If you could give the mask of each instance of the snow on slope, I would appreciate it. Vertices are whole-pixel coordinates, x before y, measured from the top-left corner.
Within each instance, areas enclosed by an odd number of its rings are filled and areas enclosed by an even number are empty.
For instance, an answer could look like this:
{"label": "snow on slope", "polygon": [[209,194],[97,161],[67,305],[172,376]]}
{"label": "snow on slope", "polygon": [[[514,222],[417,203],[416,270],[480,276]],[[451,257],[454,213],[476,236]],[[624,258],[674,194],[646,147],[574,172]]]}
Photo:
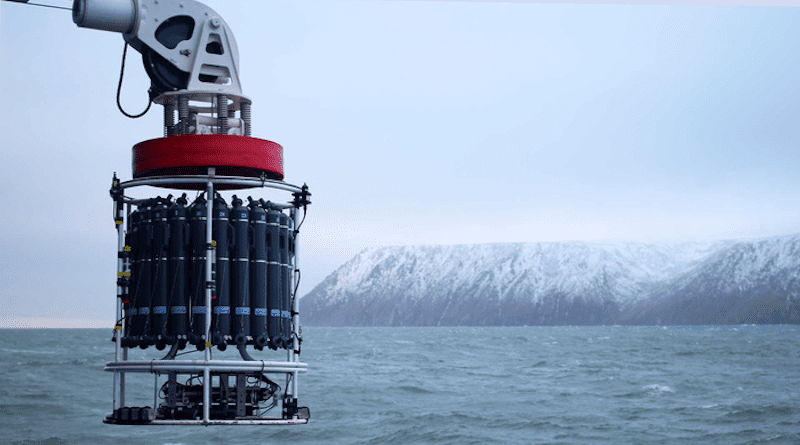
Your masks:
{"label": "snow on slope", "polygon": [[784,281],[800,279],[800,235],[776,237],[746,243],[739,243],[714,255],[710,260],[713,267],[707,266],[703,272],[713,274],[720,278],[719,285],[722,291],[731,291],[735,289],[743,289],[756,286],[777,275],[782,277]]}
{"label": "snow on slope", "polygon": [[516,243],[444,246],[413,246],[374,248],[363,251],[338,269],[301,300],[305,320],[312,324],[347,325],[406,325],[597,324],[630,323],[637,324],[800,323],[800,235],[737,242],[664,244],[564,242],[560,243]]}
{"label": "snow on slope", "polygon": [[650,300],[644,301],[626,315],[626,320],[634,323],[701,324],[778,323],[796,323],[800,321],[800,234],[735,243],[715,253],[692,270],[675,278],[660,292]]}
{"label": "snow on slope", "polygon": [[491,287],[501,299],[512,289],[522,287],[530,289],[531,300],[555,290],[571,294],[580,294],[604,281],[609,283],[611,291],[625,303],[641,298],[643,288],[652,283],[665,279],[707,257],[718,248],[718,244],[696,243],[665,245],[628,243],[622,244],[606,244],[566,242],[562,243],[514,243],[446,246],[410,246],[367,249],[338,269],[320,285],[333,303],[349,294],[381,289],[380,295],[387,290],[401,288],[412,300],[424,297],[434,288],[444,283],[481,283],[483,287]]}

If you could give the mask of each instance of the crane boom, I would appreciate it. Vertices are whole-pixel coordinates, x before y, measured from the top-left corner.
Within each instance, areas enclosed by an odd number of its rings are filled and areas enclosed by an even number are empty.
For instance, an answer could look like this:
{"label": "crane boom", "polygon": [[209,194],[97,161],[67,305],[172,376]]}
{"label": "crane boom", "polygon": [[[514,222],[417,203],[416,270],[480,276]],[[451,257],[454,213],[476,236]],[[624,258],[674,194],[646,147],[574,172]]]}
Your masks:
{"label": "crane boom", "polygon": [[151,94],[153,98],[165,92],[185,90],[221,94],[242,95],[238,69],[238,51],[233,34],[227,24],[217,13],[207,6],[194,0],[175,2],[152,0],[74,0],[72,12],[73,20],[79,27],[122,33],[125,41],[142,54],[144,65],[152,83]]}

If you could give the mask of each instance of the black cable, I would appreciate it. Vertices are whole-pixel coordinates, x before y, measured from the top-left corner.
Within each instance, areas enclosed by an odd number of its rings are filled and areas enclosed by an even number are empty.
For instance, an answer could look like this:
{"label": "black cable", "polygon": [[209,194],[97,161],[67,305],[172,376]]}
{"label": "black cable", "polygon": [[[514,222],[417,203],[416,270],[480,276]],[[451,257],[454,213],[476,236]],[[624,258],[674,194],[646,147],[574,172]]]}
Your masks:
{"label": "black cable", "polygon": [[194,350],[190,350],[176,354],[176,356],[180,356],[183,355],[197,352],[201,352],[201,351],[196,349]]}
{"label": "black cable", "polygon": [[174,360],[177,354],[177,352],[179,348],[179,342],[176,341],[173,345],[171,345],[170,351],[160,360]]}
{"label": "black cable", "polygon": [[[194,314],[195,300],[199,298],[200,293],[202,290],[203,283],[198,279],[196,285],[194,293],[190,294],[189,299],[189,330],[193,335],[195,331],[194,322]],[[199,307],[202,305],[198,305],[195,307]],[[199,333],[199,327],[198,330]]]}
{"label": "black cable", "polygon": [[293,301],[296,296],[299,285],[301,278],[301,273],[300,269],[295,269],[295,271],[297,274],[297,279],[295,285],[293,296]]}
{"label": "black cable", "polygon": [[[301,273],[300,269],[294,269],[297,274],[297,278],[293,295],[292,300],[292,326],[294,323],[294,315],[297,312],[294,312],[295,302],[297,298],[297,291],[301,278]],[[302,338],[296,333],[294,329],[292,329],[294,338],[298,339],[298,349],[293,352],[299,355],[301,351]]]}
{"label": "black cable", "polygon": [[[176,269],[173,273],[173,282],[168,295],[167,303],[167,307],[171,309],[172,298],[174,294],[178,279],[178,273],[176,273],[179,266],[179,264],[176,264]],[[163,326],[165,330],[169,322],[169,313],[168,313]],[[182,260],[177,260],[180,261]],[[176,340],[177,342],[177,337]]]}
{"label": "black cable", "polygon": [[72,7],[63,7],[50,5],[42,4],[30,3],[26,1],[14,0],[5,0],[15,3],[20,3],[22,4],[35,6],[46,7],[50,8],[57,9],[72,11]]}
{"label": "black cable", "polygon": [[125,111],[122,107],[120,98],[121,96],[121,91],[124,74],[125,64],[128,44],[129,43],[125,42],[124,47],[122,58],[120,76],[117,91],[116,101],[118,108],[122,114],[129,118],[139,118],[145,115],[149,110],[152,104],[152,99],[148,96],[148,104],[145,110],[139,114],[135,115],[130,114]]}
{"label": "black cable", "polygon": [[[156,263],[155,272],[152,276],[152,283],[149,294],[151,299],[151,307],[152,305],[152,297],[154,293],[157,282],[157,278],[161,264],[160,258]],[[152,322],[152,318],[153,314],[151,309],[150,315],[146,320],[143,330],[143,337],[147,331],[147,329],[155,325]]]}
{"label": "black cable", "polygon": [[[137,312],[136,317],[138,317],[138,308],[137,304],[138,300],[140,285],[140,283],[137,276],[136,279],[136,285],[133,291],[133,298],[129,301],[129,309],[127,310],[125,312],[125,316],[126,326],[129,329],[133,329],[132,325],[134,321],[133,317],[129,313],[130,308],[136,308]],[[133,272],[134,263],[135,258],[131,258],[131,269]],[[130,293],[130,286],[129,291]]]}
{"label": "black cable", "polygon": [[300,232],[300,228],[303,224],[305,220],[307,213],[306,209],[304,207],[303,217],[297,227],[295,228],[294,233],[296,235]]}
{"label": "black cable", "polygon": [[238,352],[239,350],[240,355],[244,361],[255,361],[255,359],[247,353],[246,348],[246,344],[238,344],[237,346]]}

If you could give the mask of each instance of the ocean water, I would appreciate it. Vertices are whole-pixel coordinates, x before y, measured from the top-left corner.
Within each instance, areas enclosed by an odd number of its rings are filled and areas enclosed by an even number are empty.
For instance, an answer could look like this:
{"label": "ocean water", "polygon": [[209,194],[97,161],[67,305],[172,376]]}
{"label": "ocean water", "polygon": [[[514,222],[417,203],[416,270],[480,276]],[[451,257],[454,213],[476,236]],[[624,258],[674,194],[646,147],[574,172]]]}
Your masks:
{"label": "ocean water", "polygon": [[[300,404],[311,407],[311,423],[297,426],[122,426],[102,424],[103,417],[111,412],[112,376],[101,369],[114,356],[110,330],[0,330],[0,444],[123,444],[392,443],[671,444],[800,444],[800,326],[730,326],[726,327],[456,327],[420,328],[305,328],[302,359],[310,368],[300,379]],[[141,385],[141,404],[153,405],[153,376],[142,375],[130,380]],[[136,351],[137,357],[160,358],[162,351]],[[137,401],[129,386],[129,406]]]}

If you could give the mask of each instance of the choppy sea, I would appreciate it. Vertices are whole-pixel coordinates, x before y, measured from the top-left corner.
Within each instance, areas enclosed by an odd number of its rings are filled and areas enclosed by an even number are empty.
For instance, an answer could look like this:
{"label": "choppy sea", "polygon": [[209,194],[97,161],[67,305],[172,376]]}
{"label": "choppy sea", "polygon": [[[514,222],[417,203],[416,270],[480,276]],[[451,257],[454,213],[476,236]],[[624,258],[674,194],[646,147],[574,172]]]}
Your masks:
{"label": "choppy sea", "polygon": [[[310,424],[295,426],[120,426],[101,423],[112,407],[112,376],[101,369],[114,356],[110,330],[0,330],[0,444],[132,444],[385,443],[678,444],[800,444],[800,326],[729,326],[725,327],[449,327],[427,328],[305,328],[302,359],[310,368],[299,380],[299,402],[312,410]],[[140,396],[142,405],[153,404],[153,377],[141,375],[141,395],[133,396],[129,380],[129,406]],[[136,351],[138,358],[161,358],[163,351]]]}

